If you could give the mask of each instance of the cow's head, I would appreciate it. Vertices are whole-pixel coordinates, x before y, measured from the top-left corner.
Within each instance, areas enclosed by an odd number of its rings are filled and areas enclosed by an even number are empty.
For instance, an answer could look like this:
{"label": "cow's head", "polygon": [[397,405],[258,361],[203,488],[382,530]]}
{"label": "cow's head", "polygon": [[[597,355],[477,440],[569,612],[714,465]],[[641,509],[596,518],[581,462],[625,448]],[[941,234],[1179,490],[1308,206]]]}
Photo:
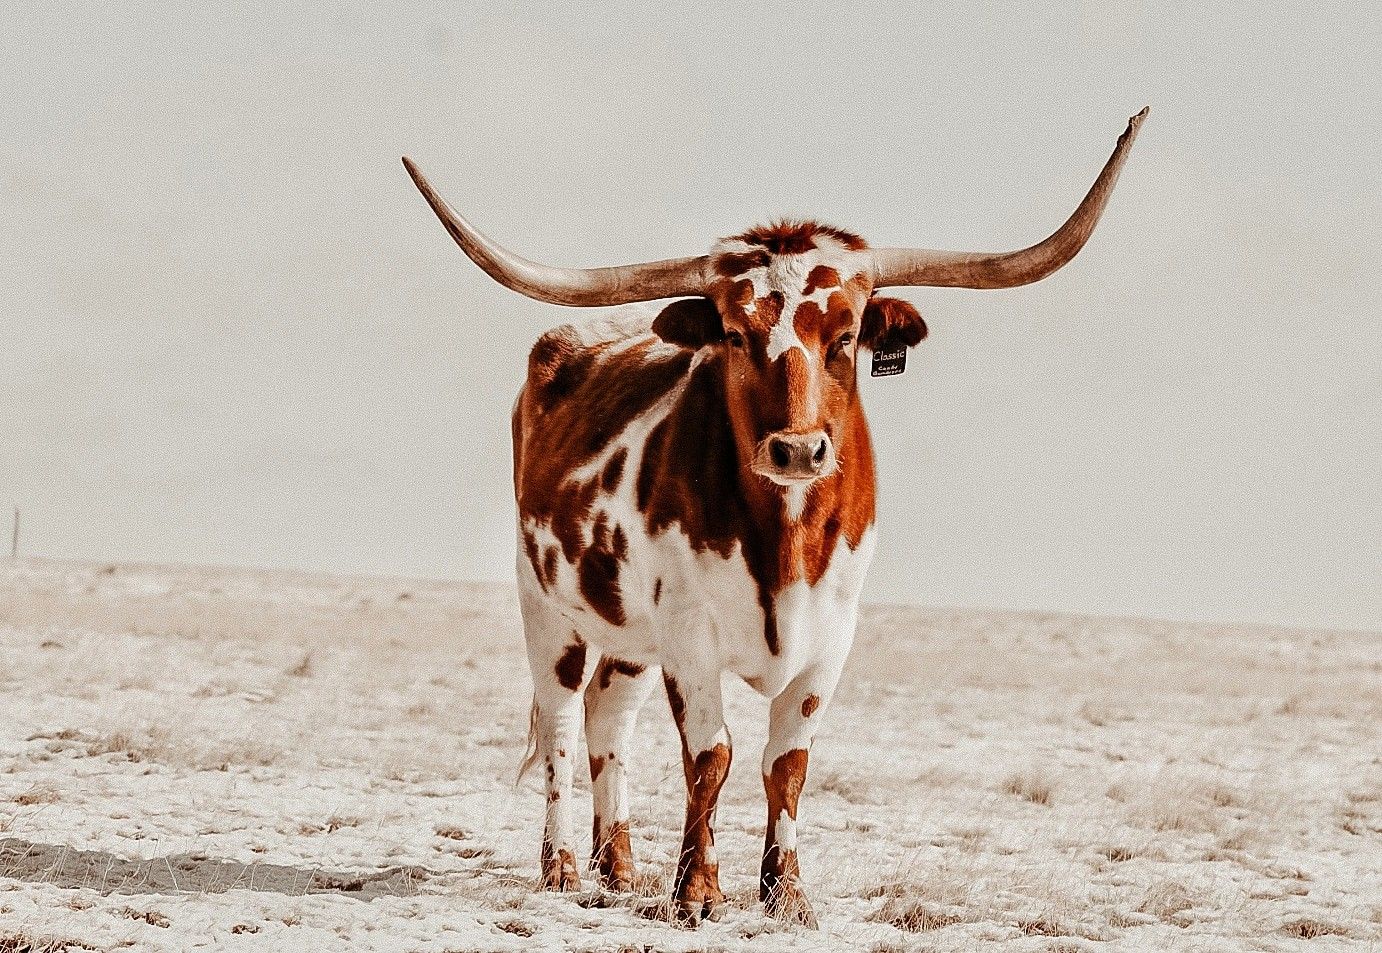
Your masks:
{"label": "cow's head", "polygon": [[915,346],[926,334],[925,324],[911,303],[873,294],[874,273],[871,254],[865,242],[854,234],[809,222],[787,222],[746,232],[718,243],[709,257],[710,278],[704,296],[672,302],[655,320],[652,329],[668,342],[692,348],[713,347],[723,361],[726,398],[739,445],[748,451],[753,471],[782,486],[803,485],[833,473],[838,466],[837,449],[856,390],[856,364],[860,348]]}
{"label": "cow's head", "polygon": [[554,268],[529,261],[488,240],[448,206],[408,158],[403,161],[413,179],[456,242],[484,270],[506,286],[542,301],[573,306],[604,306],[668,298],[684,298],[668,306],[654,322],[654,330],[665,340],[695,349],[712,348],[722,354],[727,401],[740,447],[752,448],[751,468],[780,485],[802,485],[830,474],[837,466],[835,446],[844,416],[855,396],[858,348],[912,346],[926,335],[926,326],[910,303],[876,295],[875,289],[900,286],[1008,288],[1040,280],[1069,262],[1086,242],[1103,211],[1147,109],[1132,118],[1091,189],[1065,224],[1041,243],[1012,253],[963,253],[911,248],[870,248],[856,235],[812,223],[790,223],[756,229],[719,243],[709,255],[596,269]]}

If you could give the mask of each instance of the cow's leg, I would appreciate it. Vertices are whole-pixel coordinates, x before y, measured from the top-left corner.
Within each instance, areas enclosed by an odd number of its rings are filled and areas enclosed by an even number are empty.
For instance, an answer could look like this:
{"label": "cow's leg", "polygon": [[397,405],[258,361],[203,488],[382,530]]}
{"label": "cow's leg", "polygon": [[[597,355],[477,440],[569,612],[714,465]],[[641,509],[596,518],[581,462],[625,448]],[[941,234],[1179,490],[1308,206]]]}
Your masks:
{"label": "cow's leg", "polygon": [[824,711],[838,681],[841,664],[827,664],[808,669],[791,682],[771,703],[769,737],[765,747],[762,767],[768,811],[765,845],[760,875],[760,897],[769,916],[813,927],[818,924],[802,890],[796,848],[797,803],[806,777],[809,750]]}
{"label": "cow's leg", "polygon": [[580,890],[571,811],[571,794],[574,759],[577,753],[582,716],[582,691],[588,679],[595,654],[561,617],[534,600],[524,599],[523,612],[529,660],[534,682],[534,728],[536,747],[534,757],[543,766],[546,790],[546,816],[540,855],[543,889],[561,891]]}
{"label": "cow's leg", "polygon": [[634,869],[629,832],[629,810],[626,769],[629,745],[639,710],[646,701],[655,682],[655,671],[638,664],[607,656],[600,661],[585,691],[585,724],[594,804],[592,865],[598,872],[602,885],[610,890],[627,891],[632,890]]}
{"label": "cow's leg", "polygon": [[678,861],[674,895],[675,913],[680,920],[695,925],[704,917],[714,917],[724,898],[718,883],[718,864],[713,831],[718,796],[729,771],[732,754],[731,738],[723,716],[719,670],[670,671],[664,666],[664,681],[674,719],[680,732],[688,795],[682,848]]}

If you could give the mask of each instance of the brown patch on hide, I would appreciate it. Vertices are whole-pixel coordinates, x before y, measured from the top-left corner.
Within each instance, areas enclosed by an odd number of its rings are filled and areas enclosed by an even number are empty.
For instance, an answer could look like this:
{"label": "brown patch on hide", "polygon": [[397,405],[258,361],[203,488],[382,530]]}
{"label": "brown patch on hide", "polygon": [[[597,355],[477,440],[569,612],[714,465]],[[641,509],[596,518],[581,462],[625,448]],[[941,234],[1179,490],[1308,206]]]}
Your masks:
{"label": "brown patch on hide", "polygon": [[809,693],[803,701],[801,707],[801,713],[803,718],[809,718],[818,710],[820,703],[820,699],[818,695]]}
{"label": "brown patch on hide", "polygon": [[675,724],[680,732],[684,728],[685,718],[685,703],[675,679],[664,671],[663,676],[664,684],[669,703],[669,707]]}
{"label": "brown patch on hide", "polygon": [[522,532],[524,548],[533,570],[534,574],[543,590],[547,592],[548,584],[540,562],[539,546],[535,536],[532,531],[525,528]]}
{"label": "brown patch on hide", "polygon": [[575,641],[566,647],[555,666],[555,674],[560,684],[565,688],[574,692],[580,688],[583,678],[587,651],[585,642],[577,635],[573,635]]}
{"label": "brown patch on hide", "polygon": [[610,656],[604,656],[597,667],[596,676],[597,684],[601,690],[606,690],[610,687],[612,679],[616,675],[632,678],[641,674],[646,670],[644,665]]}
{"label": "brown patch on hide", "polygon": [[802,291],[803,297],[811,296],[819,289],[839,287],[841,283],[841,277],[837,269],[824,265],[816,265],[807,276],[807,282]]}
{"label": "brown patch on hide", "polygon": [[628,452],[626,447],[620,447],[610,458],[603,469],[601,475],[601,486],[605,493],[613,493],[617,488],[621,479]]}
{"label": "brown patch on hide", "polygon": [[591,547],[581,556],[578,568],[579,589],[585,600],[595,612],[612,625],[621,626],[625,621],[625,614],[621,600],[618,560],[608,548],[595,548]]}
{"label": "brown patch on hide", "polygon": [[545,584],[544,588],[548,589],[555,585],[557,573],[558,549],[554,546],[549,546],[544,554],[541,577]]}

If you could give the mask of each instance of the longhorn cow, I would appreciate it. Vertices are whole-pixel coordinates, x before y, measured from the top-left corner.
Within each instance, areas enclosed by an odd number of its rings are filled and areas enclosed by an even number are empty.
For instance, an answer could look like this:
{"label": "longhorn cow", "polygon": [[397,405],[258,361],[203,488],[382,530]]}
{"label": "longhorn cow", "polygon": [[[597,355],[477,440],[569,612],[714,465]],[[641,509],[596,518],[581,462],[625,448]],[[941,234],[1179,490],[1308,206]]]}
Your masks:
{"label": "longhorn cow", "polygon": [[1065,224],[1043,242],[1013,253],[962,253],[906,248],[872,248],[856,234],[813,222],[781,222],[723,239],[707,255],[608,268],[566,269],[537,264],[496,245],[450,208],[408,158],[403,160],[413,180],[462,251],[499,283],[542,302],[593,308],[675,298],[657,313],[625,310],[548,331],[535,343],[512,419],[520,602],[534,689],[527,765],[544,764],[547,806],[540,855],[542,885],[557,892],[580,888],[570,795],[583,720],[594,803],[591,867],[605,889],[628,891],[634,876],[626,770],[636,717],[660,673],[680,739],[688,802],[673,896],[676,916],[694,924],[722,903],[713,827],[717,799],[730,767],[732,744],[723,714],[721,675],[732,672],[771,701],[768,739],[761,761],[768,812],[758,891],[770,915],[811,926],[816,922],[801,885],[796,847],[798,808],[811,745],[835,689],[855,632],[860,594],[875,545],[875,478],[870,436],[855,378],[860,351],[915,346],[928,332],[914,305],[876,292],[895,286],[1009,288],[1040,280],[1069,262],[1087,241],[1106,204],[1147,109],[1132,118],[1091,189]]}

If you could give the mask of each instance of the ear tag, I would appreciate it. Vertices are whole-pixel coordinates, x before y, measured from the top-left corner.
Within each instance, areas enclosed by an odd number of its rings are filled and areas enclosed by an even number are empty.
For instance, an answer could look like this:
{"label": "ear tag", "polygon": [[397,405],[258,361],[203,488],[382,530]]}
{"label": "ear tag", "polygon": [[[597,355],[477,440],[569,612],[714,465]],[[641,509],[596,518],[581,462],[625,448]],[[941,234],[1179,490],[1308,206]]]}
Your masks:
{"label": "ear tag", "polygon": [[895,376],[904,373],[907,355],[907,349],[905,345],[886,344],[882,346],[877,350],[873,351],[872,359],[871,377]]}

